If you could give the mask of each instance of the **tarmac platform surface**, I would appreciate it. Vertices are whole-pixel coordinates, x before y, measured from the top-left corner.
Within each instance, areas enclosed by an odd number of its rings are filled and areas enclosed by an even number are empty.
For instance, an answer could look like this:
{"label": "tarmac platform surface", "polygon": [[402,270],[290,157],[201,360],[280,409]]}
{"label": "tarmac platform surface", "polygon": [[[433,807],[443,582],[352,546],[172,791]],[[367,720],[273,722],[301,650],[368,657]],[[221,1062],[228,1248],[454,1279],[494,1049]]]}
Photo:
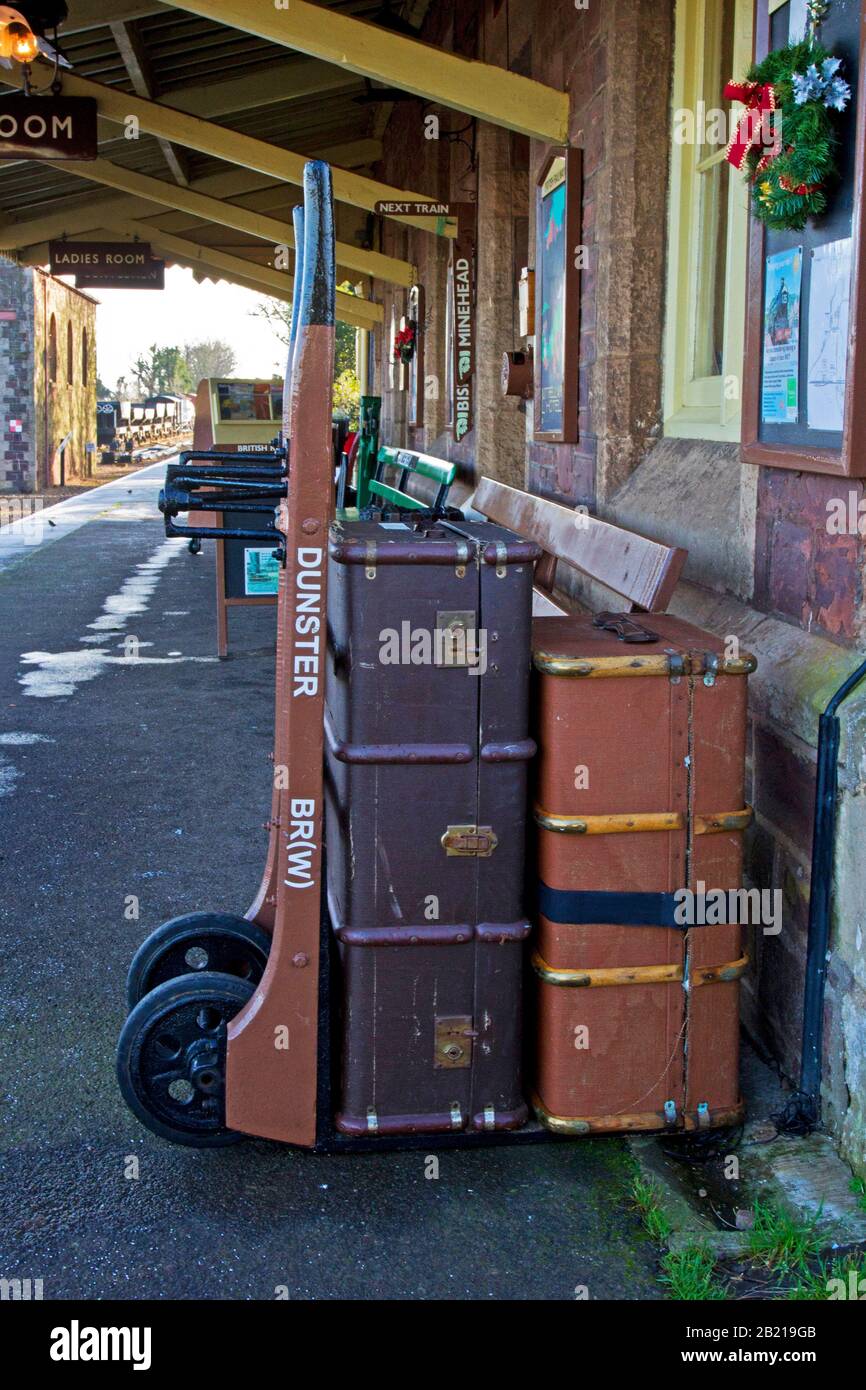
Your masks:
{"label": "tarmac platform surface", "polygon": [[123,1020],[125,970],[140,940],[164,919],[195,908],[245,912],[258,885],[266,848],[273,713],[274,610],[259,606],[232,615],[230,660],[216,660],[214,547],[192,557],[183,541],[166,541],[155,501],[165,465],[161,463],[49,510],[39,544],[6,527],[0,534],[0,1014],[0,1278],[43,1279],[44,1298],[574,1299],[584,1287],[590,1299],[658,1299],[654,1251],[630,1205],[631,1163],[619,1138],[441,1154],[435,1179],[423,1152],[319,1157],[256,1139],[215,1152],[174,1147],[143,1129],[123,1104],[114,1076],[114,1045]]}

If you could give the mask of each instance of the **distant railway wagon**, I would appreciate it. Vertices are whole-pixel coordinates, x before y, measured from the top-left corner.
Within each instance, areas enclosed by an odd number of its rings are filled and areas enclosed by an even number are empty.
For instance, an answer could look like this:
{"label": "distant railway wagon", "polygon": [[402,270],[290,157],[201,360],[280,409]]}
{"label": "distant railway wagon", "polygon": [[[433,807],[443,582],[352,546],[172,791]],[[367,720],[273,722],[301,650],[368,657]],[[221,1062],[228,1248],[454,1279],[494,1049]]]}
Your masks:
{"label": "distant railway wagon", "polygon": [[135,450],[153,443],[180,441],[183,434],[189,430],[191,410],[186,398],[166,394],[162,394],[135,401],[116,399],[104,399],[97,402],[97,442],[103,462],[131,461]]}

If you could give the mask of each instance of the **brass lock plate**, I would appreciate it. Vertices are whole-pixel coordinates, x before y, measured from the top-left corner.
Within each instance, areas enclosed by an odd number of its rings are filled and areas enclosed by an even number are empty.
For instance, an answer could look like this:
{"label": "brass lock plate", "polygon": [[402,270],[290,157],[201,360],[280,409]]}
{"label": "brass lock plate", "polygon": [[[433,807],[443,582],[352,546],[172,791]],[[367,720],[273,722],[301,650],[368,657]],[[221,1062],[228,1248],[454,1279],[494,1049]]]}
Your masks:
{"label": "brass lock plate", "polygon": [[473,1029],[471,1016],[441,1016],[434,1019],[435,1038],[434,1043],[434,1067],[446,1069],[467,1068],[471,1066],[472,1056],[472,1044],[475,1034]]}
{"label": "brass lock plate", "polygon": [[491,856],[498,844],[498,838],[490,826],[468,825],[449,825],[440,839],[448,857],[468,857],[487,858]]}
{"label": "brass lock plate", "polygon": [[475,610],[439,610],[436,616],[436,635],[434,655],[434,662],[436,666],[461,668],[478,666],[478,637]]}

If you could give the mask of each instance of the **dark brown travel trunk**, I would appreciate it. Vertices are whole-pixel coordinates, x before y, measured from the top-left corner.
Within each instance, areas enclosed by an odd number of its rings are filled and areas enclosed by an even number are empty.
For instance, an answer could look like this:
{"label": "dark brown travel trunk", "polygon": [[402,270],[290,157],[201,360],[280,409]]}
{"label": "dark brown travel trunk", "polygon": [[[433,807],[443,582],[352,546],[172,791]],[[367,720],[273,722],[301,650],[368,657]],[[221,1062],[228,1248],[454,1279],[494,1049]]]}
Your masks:
{"label": "dark brown travel trunk", "polygon": [[718,1126],[733,1123],[741,1113],[738,1079],[738,980],[745,967],[739,925],[727,924],[728,910],[719,925],[674,926],[677,889],[730,890],[741,886],[742,833],[752,814],[744,804],[747,675],[755,659],[673,616],[644,614],[624,618],[656,634],[650,642],[628,642],[588,617],[539,619],[532,625],[539,755],[535,813],[540,887],[538,925],[532,960],[536,977],[537,1049],[534,1104],[541,1122],[562,1133]]}
{"label": "dark brown travel trunk", "polygon": [[[342,967],[343,1056],[338,1129],[352,1135],[518,1128],[527,1116],[520,1080],[522,945],[530,930],[523,903],[527,765],[535,750],[528,733],[532,565],[539,548],[493,523],[418,521],[408,515],[401,523],[345,522],[333,525],[330,538],[326,801],[328,901]],[[482,636],[461,646],[460,629]]]}

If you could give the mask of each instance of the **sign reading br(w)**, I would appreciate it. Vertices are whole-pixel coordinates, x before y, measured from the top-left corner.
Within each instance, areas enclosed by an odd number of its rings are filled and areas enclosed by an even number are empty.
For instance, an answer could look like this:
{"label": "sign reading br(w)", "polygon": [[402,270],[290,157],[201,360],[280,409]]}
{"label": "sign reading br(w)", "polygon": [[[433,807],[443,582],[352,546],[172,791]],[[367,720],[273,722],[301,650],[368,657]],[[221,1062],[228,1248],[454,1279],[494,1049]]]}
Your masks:
{"label": "sign reading br(w)", "polygon": [[9,158],[90,160],[97,158],[97,103],[94,98],[30,97],[17,94],[0,98],[0,159]]}

